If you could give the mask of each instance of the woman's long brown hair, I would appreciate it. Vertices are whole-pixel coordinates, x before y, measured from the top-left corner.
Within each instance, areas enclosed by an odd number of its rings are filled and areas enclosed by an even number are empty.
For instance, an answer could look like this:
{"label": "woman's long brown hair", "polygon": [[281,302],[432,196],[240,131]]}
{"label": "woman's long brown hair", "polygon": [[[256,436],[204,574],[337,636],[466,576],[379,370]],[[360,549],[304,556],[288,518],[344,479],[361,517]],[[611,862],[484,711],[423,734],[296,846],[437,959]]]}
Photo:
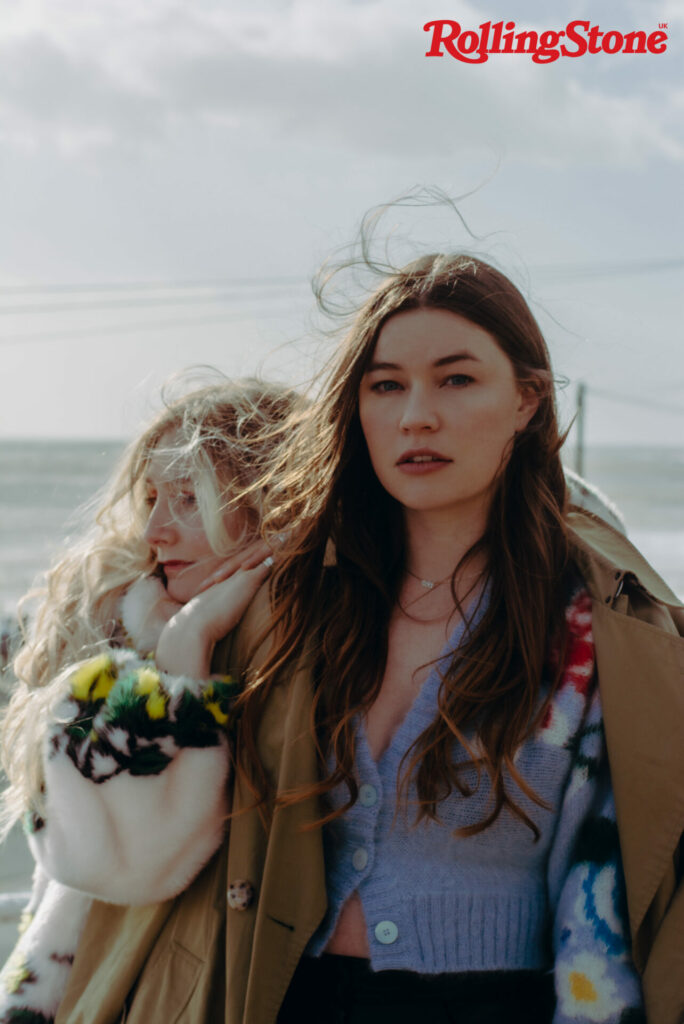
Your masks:
{"label": "woman's long brown hair", "polygon": [[[355,800],[355,716],[367,712],[379,693],[387,656],[389,624],[406,566],[401,506],[381,487],[371,466],[358,415],[359,387],[382,327],[390,317],[404,310],[431,308],[453,311],[489,332],[510,360],[520,387],[534,390],[540,404],[525,430],[518,435],[496,481],[485,534],[456,567],[451,589],[455,600],[457,574],[476,551],[486,554],[489,603],[479,624],[466,637],[443,675],[435,718],[404,757],[402,787],[415,780],[419,816],[438,820],[439,803],[455,789],[467,796],[466,770],[476,766],[478,782],[484,770],[491,780],[492,808],[483,820],[458,833],[471,835],[488,827],[506,807],[538,834],[534,822],[510,793],[511,782],[530,799],[540,802],[514,767],[514,754],[539,719],[541,682],[550,644],[564,646],[564,579],[568,566],[568,546],[563,517],[566,495],[550,361],[544,339],[522,295],[503,273],[472,256],[439,254],[424,257],[388,277],[362,308],[339,352],[320,397],[291,436],[269,481],[264,522],[266,533],[288,528],[288,540],[271,582],[274,638],[270,654],[241,696],[238,760],[259,799],[266,799],[270,787],[258,755],[258,731],[262,710],[273,687],[289,680],[302,657],[309,659],[313,681],[312,728],[319,756],[321,781],[278,797],[281,803],[326,794],[342,781],[349,789],[349,801],[337,812],[322,810],[319,824],[345,811]],[[454,741],[460,741],[471,754],[463,730],[477,726],[478,754],[454,761]],[[323,568],[332,543],[335,555],[335,569]]]}

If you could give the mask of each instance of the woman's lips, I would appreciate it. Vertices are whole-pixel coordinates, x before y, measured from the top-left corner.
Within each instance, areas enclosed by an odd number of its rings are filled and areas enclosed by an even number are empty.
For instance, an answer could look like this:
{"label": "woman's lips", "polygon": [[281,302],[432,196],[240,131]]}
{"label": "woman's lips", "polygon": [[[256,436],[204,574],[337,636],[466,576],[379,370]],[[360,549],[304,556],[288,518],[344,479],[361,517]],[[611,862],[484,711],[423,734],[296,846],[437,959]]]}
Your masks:
{"label": "woman's lips", "polygon": [[435,472],[450,464],[452,460],[433,451],[424,449],[409,451],[403,454],[397,462],[397,467],[400,471],[409,475],[423,475]]}
{"label": "woman's lips", "polygon": [[167,575],[180,572],[188,568],[191,564],[190,562],[179,561],[169,561],[161,563],[163,570]]}

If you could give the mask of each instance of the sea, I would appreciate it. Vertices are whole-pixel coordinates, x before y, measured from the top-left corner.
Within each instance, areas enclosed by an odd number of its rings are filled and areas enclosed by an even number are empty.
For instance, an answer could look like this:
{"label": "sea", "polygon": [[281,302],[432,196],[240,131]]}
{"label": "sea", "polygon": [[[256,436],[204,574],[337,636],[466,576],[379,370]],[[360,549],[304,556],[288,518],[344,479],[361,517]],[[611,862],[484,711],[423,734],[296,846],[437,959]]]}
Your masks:
{"label": "sea", "polygon": [[[79,526],[78,511],[105,482],[124,447],[124,441],[0,440],[0,619],[15,617],[17,601],[37,580]],[[684,599],[684,448],[626,447],[589,447],[584,453],[584,477],[601,489],[623,513],[629,537],[679,596]],[[574,467],[574,454],[569,450],[567,463]]]}

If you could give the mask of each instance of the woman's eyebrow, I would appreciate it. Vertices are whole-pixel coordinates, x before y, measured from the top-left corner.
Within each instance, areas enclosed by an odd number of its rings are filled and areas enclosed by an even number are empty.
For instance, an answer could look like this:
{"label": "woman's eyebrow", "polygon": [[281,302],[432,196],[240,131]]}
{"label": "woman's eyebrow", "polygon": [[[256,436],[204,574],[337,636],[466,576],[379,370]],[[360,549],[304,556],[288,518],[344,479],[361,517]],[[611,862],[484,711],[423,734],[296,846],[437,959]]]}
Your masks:
{"label": "woman's eyebrow", "polygon": [[[435,368],[440,367],[454,363],[469,360],[478,362],[482,361],[472,353],[466,350],[439,358],[432,364]],[[366,373],[381,370],[390,370],[397,371],[402,369],[401,365],[389,362],[377,362],[373,361],[367,368]]]}
{"label": "woman's eyebrow", "polygon": [[438,367],[444,366],[456,362],[469,360],[479,362],[481,360],[469,351],[465,350],[460,352],[440,358],[434,362],[433,366]]}
{"label": "woman's eyebrow", "polygon": [[389,362],[372,362],[367,368],[365,372],[368,373],[378,370],[401,370],[401,365]]}

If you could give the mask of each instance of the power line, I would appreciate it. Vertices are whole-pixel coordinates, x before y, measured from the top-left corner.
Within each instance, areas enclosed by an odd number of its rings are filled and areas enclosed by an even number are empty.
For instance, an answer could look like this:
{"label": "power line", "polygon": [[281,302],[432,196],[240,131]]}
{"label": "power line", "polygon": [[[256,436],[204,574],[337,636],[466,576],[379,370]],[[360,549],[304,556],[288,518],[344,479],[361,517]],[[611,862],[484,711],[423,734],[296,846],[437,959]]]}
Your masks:
{"label": "power line", "polygon": [[[210,295],[167,297],[154,298],[89,300],[76,302],[34,303],[10,306],[0,306],[0,316],[27,314],[35,314],[71,312],[86,312],[94,310],[101,310],[127,308],[152,308],[161,306],[206,305],[221,303],[235,303],[235,295],[221,293]],[[282,295],[268,295],[260,298],[261,302],[282,300]]]}
{"label": "power line", "polygon": [[309,280],[301,275],[280,275],[259,277],[216,279],[195,279],[158,281],[98,282],[53,284],[33,284],[0,286],[0,295],[41,294],[84,292],[127,291],[195,290],[204,289],[222,290],[231,288],[272,287],[285,287],[294,284],[307,284]]}
{"label": "power line", "polygon": [[[205,290],[222,291],[238,288],[257,288],[288,287],[298,284],[304,286],[309,284],[309,278],[302,275],[273,275],[273,276],[234,278],[181,279],[117,282],[108,281],[54,284],[55,283],[0,286],[0,296],[7,296],[27,294],[63,294],[108,292]],[[684,265],[684,257],[674,257],[598,263],[564,263],[530,267],[530,272],[544,276],[575,276],[600,277],[636,274],[681,269]]]}

